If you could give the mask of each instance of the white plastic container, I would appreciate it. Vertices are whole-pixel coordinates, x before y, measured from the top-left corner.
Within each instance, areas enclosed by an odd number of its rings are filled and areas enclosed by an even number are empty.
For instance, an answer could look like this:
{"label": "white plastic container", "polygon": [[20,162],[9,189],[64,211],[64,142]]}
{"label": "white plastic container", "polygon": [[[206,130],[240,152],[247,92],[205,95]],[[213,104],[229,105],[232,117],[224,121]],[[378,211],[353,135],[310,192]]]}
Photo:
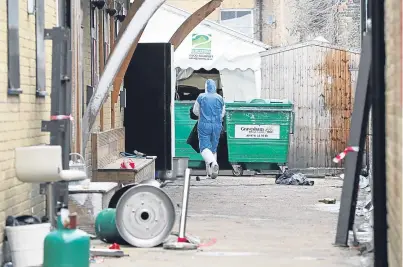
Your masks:
{"label": "white plastic container", "polygon": [[21,267],[40,266],[43,264],[44,244],[45,237],[50,233],[51,229],[51,225],[48,223],[44,223],[40,224],[36,224],[19,226],[6,226],[6,233],[10,249],[13,267]]}

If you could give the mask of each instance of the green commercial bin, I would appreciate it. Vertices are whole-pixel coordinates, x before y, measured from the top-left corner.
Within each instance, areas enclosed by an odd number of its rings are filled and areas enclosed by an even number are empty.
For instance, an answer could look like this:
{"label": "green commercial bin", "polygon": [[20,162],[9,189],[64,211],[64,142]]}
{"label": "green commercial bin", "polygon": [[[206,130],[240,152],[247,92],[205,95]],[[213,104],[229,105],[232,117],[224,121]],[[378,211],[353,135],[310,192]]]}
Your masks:
{"label": "green commercial bin", "polygon": [[175,157],[189,157],[189,168],[205,168],[204,162],[200,154],[194,151],[192,147],[187,144],[187,140],[193,128],[197,121],[191,119],[189,113],[191,107],[193,107],[195,101],[175,101]]}
{"label": "green commercial bin", "polygon": [[225,123],[227,134],[229,163],[232,165],[234,175],[241,176],[244,169],[253,170],[279,170],[279,166],[285,166],[287,162],[289,147],[289,135],[293,133],[294,121],[293,103],[287,100],[277,100],[255,99],[248,102],[242,102],[226,103],[226,118]]}

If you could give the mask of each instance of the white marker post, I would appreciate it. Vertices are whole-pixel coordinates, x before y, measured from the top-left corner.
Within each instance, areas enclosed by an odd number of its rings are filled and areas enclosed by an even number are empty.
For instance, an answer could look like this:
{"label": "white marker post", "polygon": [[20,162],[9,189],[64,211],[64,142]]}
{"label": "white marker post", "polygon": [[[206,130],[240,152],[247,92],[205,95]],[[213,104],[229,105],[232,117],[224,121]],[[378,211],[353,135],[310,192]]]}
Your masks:
{"label": "white marker post", "polygon": [[180,216],[179,231],[178,242],[188,242],[188,241],[185,234],[186,230],[187,209],[188,207],[189,188],[190,186],[190,170],[188,167],[185,171],[184,185],[183,192],[182,203],[181,218]]}
{"label": "white marker post", "polygon": [[187,215],[188,203],[190,183],[190,170],[188,167],[185,171],[184,183],[181,214],[179,225],[179,234],[177,240],[172,242],[167,242],[163,244],[164,249],[179,250],[192,250],[197,249],[198,245],[193,243],[190,243],[186,237],[186,225]]}

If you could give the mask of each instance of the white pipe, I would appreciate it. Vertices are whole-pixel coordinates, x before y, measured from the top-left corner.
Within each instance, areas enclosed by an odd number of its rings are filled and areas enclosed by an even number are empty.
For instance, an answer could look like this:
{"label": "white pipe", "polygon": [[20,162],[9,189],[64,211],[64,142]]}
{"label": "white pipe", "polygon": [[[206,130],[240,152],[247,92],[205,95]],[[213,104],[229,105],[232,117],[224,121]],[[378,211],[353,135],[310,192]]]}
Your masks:
{"label": "white pipe", "polygon": [[93,126],[96,120],[96,118],[103,104],[107,99],[110,91],[113,87],[112,84],[114,79],[129,51],[134,41],[159,7],[166,1],[164,0],[145,0],[136,13],[136,14],[131,20],[121,37],[116,44],[114,49],[108,60],[103,73],[102,74],[99,81],[98,86],[90,100],[82,121],[82,131],[83,141],[82,145],[85,153],[85,149]]}
{"label": "white pipe", "polygon": [[182,208],[180,217],[178,242],[183,242],[184,239],[186,239],[186,222],[187,218],[188,202],[190,183],[190,170],[188,167],[185,171],[185,175],[183,191],[182,202]]}

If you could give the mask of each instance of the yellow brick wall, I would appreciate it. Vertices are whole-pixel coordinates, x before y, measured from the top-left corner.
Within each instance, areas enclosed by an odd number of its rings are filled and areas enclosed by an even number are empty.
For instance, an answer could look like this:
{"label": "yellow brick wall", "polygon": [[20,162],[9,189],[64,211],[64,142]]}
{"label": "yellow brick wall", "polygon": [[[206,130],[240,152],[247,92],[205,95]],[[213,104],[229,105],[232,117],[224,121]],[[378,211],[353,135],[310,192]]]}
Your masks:
{"label": "yellow brick wall", "polygon": [[[84,82],[83,86],[84,92],[84,101],[86,104],[87,98],[86,100],[87,92],[87,86],[91,86],[91,29],[90,25],[91,21],[90,14],[90,5],[89,1],[82,0],[83,18],[82,24],[83,30],[83,70]],[[91,175],[91,146],[91,138],[86,147],[86,152],[85,157],[87,165],[87,172]]]}
{"label": "yellow brick wall", "polygon": [[[8,69],[7,64],[7,1],[0,1],[0,55],[0,173],[0,241],[3,241],[3,232],[4,220],[8,215],[29,214],[44,215],[44,197],[39,194],[39,186],[19,182],[15,176],[14,151],[16,147],[49,143],[49,134],[41,132],[41,120],[48,120],[50,115],[50,97],[40,98],[35,97],[36,87],[36,63],[35,40],[35,16],[27,14],[27,3],[23,0],[18,0],[20,5],[19,19],[20,53],[20,76],[23,93],[19,96],[7,96]],[[45,18],[46,28],[54,27],[56,19],[55,0],[45,0],[46,20]],[[46,45],[46,90],[50,92],[51,78],[51,43],[47,40]]]}
{"label": "yellow brick wall", "polygon": [[[91,32],[90,9],[90,2],[86,0],[82,0],[83,18],[83,22],[82,22],[84,38],[83,45],[83,57],[84,79],[84,98],[86,103],[86,89],[87,85],[92,85],[91,78]],[[109,97],[105,103],[103,107],[103,131],[111,130],[111,98],[109,94]],[[123,112],[120,111],[120,104],[119,97],[117,103],[115,106],[115,128],[123,127]],[[91,138],[86,147],[86,154],[85,156],[87,164],[87,170],[90,177],[92,168],[91,163]],[[93,128],[92,132],[96,132],[100,131],[100,117],[98,114],[96,122]],[[99,76],[99,70],[96,70],[97,75]],[[98,15],[101,14],[97,9]],[[108,32],[109,35],[109,29]]]}
{"label": "yellow brick wall", "polygon": [[402,113],[401,96],[402,90],[401,77],[402,73],[401,56],[402,47],[401,16],[400,10],[401,6],[401,0],[386,0],[385,17],[386,63],[387,68],[386,73],[386,133],[387,187],[388,234],[388,241],[389,267],[402,267],[402,167]]}

